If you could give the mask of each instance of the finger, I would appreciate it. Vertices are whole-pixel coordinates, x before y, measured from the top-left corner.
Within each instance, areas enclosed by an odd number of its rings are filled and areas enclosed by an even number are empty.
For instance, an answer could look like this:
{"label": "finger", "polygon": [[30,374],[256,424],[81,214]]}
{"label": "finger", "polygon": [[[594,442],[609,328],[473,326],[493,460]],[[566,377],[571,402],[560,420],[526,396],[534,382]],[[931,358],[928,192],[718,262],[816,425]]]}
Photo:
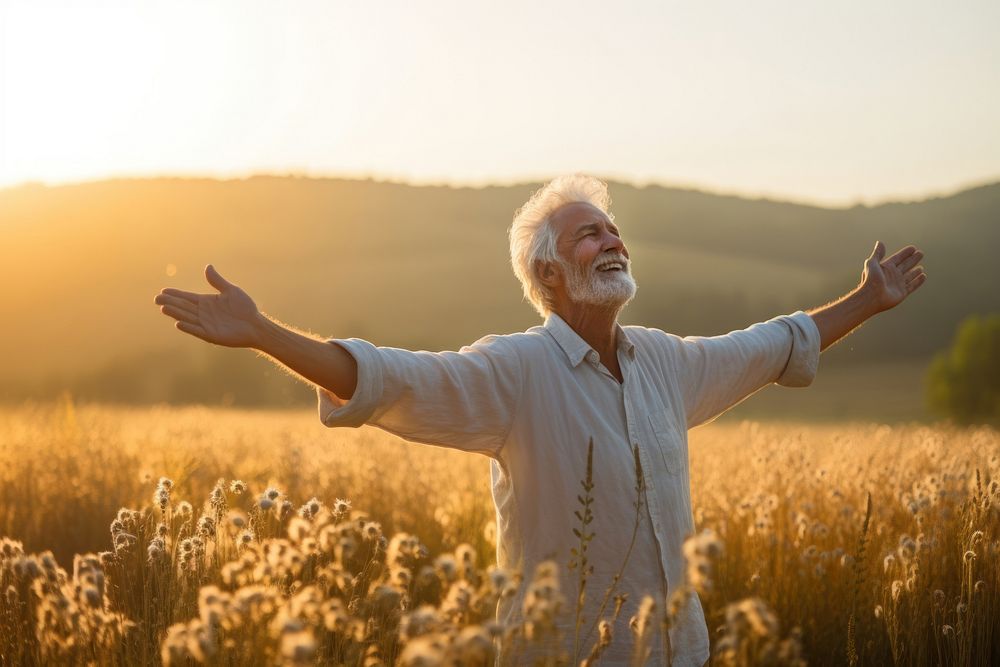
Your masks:
{"label": "finger", "polygon": [[175,327],[183,332],[187,333],[208,342],[213,342],[208,339],[208,334],[201,326],[182,321],[175,322]]}
{"label": "finger", "polygon": [[199,322],[198,316],[187,311],[172,306],[166,305],[160,308],[161,313],[162,313],[180,321],[196,324]]}
{"label": "finger", "polygon": [[917,276],[911,281],[906,284],[906,288],[907,294],[912,293],[922,285],[923,285],[927,278],[926,274],[922,273]]}
{"label": "finger", "polygon": [[164,294],[177,297],[191,301],[197,302],[201,295],[197,293],[185,291],[173,288],[165,288],[161,290],[161,294]]}
{"label": "finger", "polygon": [[193,302],[183,298],[160,294],[154,299],[154,303],[161,305],[168,305],[191,313],[197,316],[199,306],[197,302]]}
{"label": "finger", "polygon": [[916,251],[916,247],[912,246],[906,246],[898,250],[887,258],[887,261],[899,262],[900,261],[911,255]]}
{"label": "finger", "polygon": [[871,257],[881,262],[885,252],[885,245],[881,241],[877,241],[873,250]]}
{"label": "finger", "polygon": [[915,267],[923,258],[923,253],[919,251],[915,251],[897,264],[901,272],[906,273]]}
{"label": "finger", "polygon": [[917,266],[909,271],[904,277],[906,283],[912,282],[917,279],[922,275],[926,275],[925,271],[923,266]]}
{"label": "finger", "polygon": [[897,265],[914,254],[917,250],[913,245],[902,248],[894,253],[885,260],[885,263],[893,263]]}
{"label": "finger", "polygon": [[213,266],[210,264],[206,266],[205,275],[208,282],[214,287],[221,292],[223,292],[232,287],[231,283],[224,279]]}

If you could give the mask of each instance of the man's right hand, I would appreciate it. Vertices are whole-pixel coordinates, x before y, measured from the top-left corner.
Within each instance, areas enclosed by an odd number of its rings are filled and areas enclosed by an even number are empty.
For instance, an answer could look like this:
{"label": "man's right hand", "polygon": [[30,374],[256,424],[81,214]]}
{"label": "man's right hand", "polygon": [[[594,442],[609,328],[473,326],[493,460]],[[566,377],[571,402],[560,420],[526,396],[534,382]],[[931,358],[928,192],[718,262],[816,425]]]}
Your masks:
{"label": "man's right hand", "polygon": [[210,285],[218,290],[220,294],[201,294],[165,287],[155,298],[153,302],[161,306],[160,312],[175,319],[175,327],[184,332],[211,343],[229,347],[254,347],[258,342],[258,324],[262,316],[253,300],[244,290],[225,280],[210,263],[205,270],[205,276]]}

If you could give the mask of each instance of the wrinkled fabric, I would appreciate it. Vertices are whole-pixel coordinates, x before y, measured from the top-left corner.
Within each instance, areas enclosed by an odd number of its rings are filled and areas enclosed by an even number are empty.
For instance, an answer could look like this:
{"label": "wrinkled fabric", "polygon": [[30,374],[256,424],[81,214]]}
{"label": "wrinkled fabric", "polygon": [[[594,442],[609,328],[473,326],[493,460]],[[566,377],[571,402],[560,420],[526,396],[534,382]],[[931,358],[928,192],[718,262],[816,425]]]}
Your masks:
{"label": "wrinkled fabric", "polygon": [[[573,530],[586,470],[588,443],[593,441],[593,534],[586,556],[594,569],[587,581],[579,659],[588,653],[596,638],[596,622],[603,599],[625,592],[629,598],[614,628],[614,640],[603,656],[604,664],[626,663],[634,641],[628,625],[644,595],[654,595],[661,614],[668,594],[685,583],[683,540],[694,532],[689,480],[687,429],[709,421],[766,385],[807,386],[817,373],[821,336],[810,315],[800,311],[716,337],[681,337],[643,326],[617,326],[617,356],[623,376],[622,384],[600,363],[599,355],[556,314],[549,315],[544,324],[520,333],[487,336],[457,352],[418,352],[378,346],[357,338],[327,340],[346,349],[357,360],[358,382],[354,397],[345,402],[323,387],[317,387],[319,417],[327,427],[373,425],[408,440],[474,452],[491,457],[491,478],[498,534],[497,561],[501,568],[523,572],[527,583],[539,563],[551,558],[559,564],[565,607],[563,648],[574,658],[574,615],[578,589],[577,574],[567,569],[571,548],[580,546]],[[699,598],[693,593],[669,633],[672,665],[703,665],[709,656],[709,638]],[[507,624],[521,619],[525,587],[498,607],[498,620]],[[648,664],[666,664],[666,642],[656,637]],[[638,495],[633,448],[637,448],[646,493]],[[607,592],[618,571],[624,573],[608,597]],[[602,617],[609,617],[615,604],[608,602]],[[514,647],[502,647],[510,657]]]}

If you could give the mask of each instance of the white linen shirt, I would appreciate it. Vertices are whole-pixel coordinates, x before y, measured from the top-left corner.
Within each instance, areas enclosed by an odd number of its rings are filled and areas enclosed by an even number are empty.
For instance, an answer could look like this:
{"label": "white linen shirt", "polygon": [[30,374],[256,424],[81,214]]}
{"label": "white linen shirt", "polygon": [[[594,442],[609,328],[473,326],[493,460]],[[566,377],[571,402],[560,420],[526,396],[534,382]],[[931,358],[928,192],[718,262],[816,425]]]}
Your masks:
{"label": "white linen shirt", "polygon": [[[373,425],[408,440],[481,453],[491,458],[492,493],[496,509],[498,566],[523,573],[527,583],[539,563],[549,558],[559,562],[567,613],[562,622],[566,647],[572,659],[577,575],[565,567],[579,541],[573,533],[586,466],[588,443],[593,438],[593,520],[587,560],[595,567],[587,585],[584,629],[590,627],[614,574],[622,565],[635,525],[636,484],[633,446],[638,448],[645,488],[638,535],[616,592],[630,596],[614,629],[614,640],[603,656],[606,665],[626,662],[633,642],[628,623],[643,595],[653,594],[662,613],[666,594],[685,583],[683,540],[694,532],[688,463],[687,429],[709,421],[769,383],[806,387],[816,374],[820,349],[820,333],[809,314],[799,311],[720,336],[682,338],[657,329],[617,325],[617,355],[624,381],[620,384],[600,362],[598,354],[559,315],[549,314],[544,324],[520,333],[487,336],[457,352],[416,352],[373,345],[361,339],[328,339],[346,349],[357,360],[358,380],[354,397],[345,402],[323,387],[317,387],[320,420],[328,427]],[[669,633],[674,665],[703,665],[709,656],[709,639],[700,600],[695,594]],[[500,604],[497,619],[506,624],[520,620],[525,588]],[[664,664],[663,641],[657,637],[649,663]],[[593,633],[582,642],[586,656],[596,637]]]}

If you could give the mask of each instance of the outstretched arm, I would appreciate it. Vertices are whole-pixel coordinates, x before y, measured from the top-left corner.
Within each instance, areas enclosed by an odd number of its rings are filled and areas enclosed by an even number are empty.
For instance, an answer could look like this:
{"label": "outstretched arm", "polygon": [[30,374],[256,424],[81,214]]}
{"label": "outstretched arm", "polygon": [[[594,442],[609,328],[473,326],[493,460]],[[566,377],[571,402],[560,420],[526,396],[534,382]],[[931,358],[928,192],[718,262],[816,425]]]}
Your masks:
{"label": "outstretched arm", "polygon": [[345,401],[352,397],[356,388],[358,374],[356,360],[343,347],[294,330],[271,319],[259,311],[255,303],[245,291],[224,279],[211,264],[205,270],[206,280],[220,293],[216,294],[200,294],[166,287],[154,299],[162,313],[176,320],[175,328],[210,343],[230,347],[244,347],[258,350],[311,382],[328,389]]}
{"label": "outstretched arm", "polygon": [[907,246],[885,259],[885,245],[879,241],[870,257],[866,260],[860,284],[848,294],[825,306],[807,311],[814,321],[820,333],[821,340],[820,349],[824,350],[854,330],[872,316],[896,306],[904,300],[925,282],[926,274],[919,264],[924,254],[914,246]]}

